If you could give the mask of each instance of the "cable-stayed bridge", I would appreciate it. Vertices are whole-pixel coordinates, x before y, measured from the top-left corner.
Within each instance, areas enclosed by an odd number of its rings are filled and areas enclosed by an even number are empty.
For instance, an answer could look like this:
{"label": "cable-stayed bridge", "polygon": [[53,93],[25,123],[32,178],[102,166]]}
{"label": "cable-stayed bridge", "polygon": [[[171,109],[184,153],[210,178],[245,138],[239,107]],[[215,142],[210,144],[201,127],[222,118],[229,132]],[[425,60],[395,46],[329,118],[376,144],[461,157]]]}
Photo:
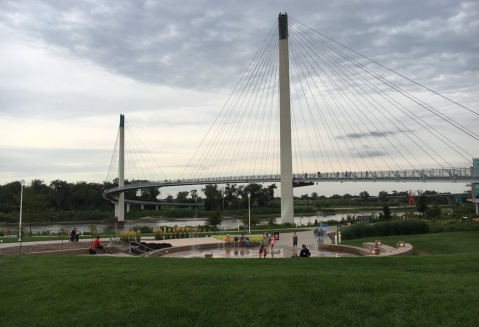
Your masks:
{"label": "cable-stayed bridge", "polygon": [[[125,120],[122,114],[110,172],[116,179],[117,187],[105,190],[104,197],[114,203],[119,221],[123,221],[124,203],[139,203],[125,198],[125,194],[136,192],[146,199],[138,204],[159,204],[151,191],[162,187],[195,185],[237,183],[281,183],[281,214],[283,221],[293,221],[293,187],[304,186],[325,182],[479,182],[479,160],[474,160],[479,151],[479,136],[474,128],[479,121],[478,113],[430,89],[290,18],[285,14],[280,14],[224,106],[221,110],[191,158],[177,174],[177,179],[160,178],[154,175],[160,169],[131,127],[125,139]],[[125,171],[138,171],[142,177],[125,178]]]}

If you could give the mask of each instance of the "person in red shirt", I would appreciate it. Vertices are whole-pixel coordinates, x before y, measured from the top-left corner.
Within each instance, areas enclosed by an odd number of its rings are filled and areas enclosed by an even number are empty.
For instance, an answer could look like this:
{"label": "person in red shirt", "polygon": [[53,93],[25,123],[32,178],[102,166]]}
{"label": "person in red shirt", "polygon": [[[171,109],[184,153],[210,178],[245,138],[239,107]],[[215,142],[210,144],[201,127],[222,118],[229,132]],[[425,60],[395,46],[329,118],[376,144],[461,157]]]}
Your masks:
{"label": "person in red shirt", "polygon": [[97,236],[94,241],[93,243],[93,247],[96,251],[96,249],[100,249],[104,252],[107,253],[109,252],[105,251],[103,247],[100,243],[100,236]]}

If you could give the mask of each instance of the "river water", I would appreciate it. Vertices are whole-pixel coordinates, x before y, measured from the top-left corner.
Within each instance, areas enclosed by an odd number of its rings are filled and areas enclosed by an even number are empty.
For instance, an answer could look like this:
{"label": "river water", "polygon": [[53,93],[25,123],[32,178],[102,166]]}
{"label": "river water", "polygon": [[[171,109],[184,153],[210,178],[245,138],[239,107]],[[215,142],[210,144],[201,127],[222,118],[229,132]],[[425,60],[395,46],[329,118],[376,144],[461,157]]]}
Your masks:
{"label": "river water", "polygon": [[[80,230],[87,231],[89,230],[89,225],[94,224],[100,233],[111,231],[117,232],[116,222],[102,223],[59,222],[55,223],[36,224],[31,226],[31,231],[34,233],[48,231],[52,233],[57,233],[60,228],[70,230],[76,227]],[[151,221],[126,221],[124,230],[127,230],[136,226],[147,226],[151,227],[168,226],[172,227],[177,224],[179,227],[188,226],[195,226],[207,224],[207,218],[156,218]],[[358,212],[340,213],[322,216],[316,216],[294,217],[294,223],[299,226],[299,224],[307,226],[308,222],[313,223],[315,220],[322,221],[332,220],[339,221],[344,217],[345,219],[348,214],[351,215],[379,213],[379,211],[374,211],[370,212]],[[242,223],[242,219],[232,218],[225,218],[218,228],[226,230],[237,229]],[[0,224],[0,228],[16,228],[17,226],[10,224],[7,225],[3,223]],[[260,218],[260,224],[267,224],[267,218]],[[26,224],[24,226],[29,232],[30,228],[30,225]],[[395,212],[396,215],[403,215],[405,212]],[[276,222],[280,224],[280,218],[276,218]]]}

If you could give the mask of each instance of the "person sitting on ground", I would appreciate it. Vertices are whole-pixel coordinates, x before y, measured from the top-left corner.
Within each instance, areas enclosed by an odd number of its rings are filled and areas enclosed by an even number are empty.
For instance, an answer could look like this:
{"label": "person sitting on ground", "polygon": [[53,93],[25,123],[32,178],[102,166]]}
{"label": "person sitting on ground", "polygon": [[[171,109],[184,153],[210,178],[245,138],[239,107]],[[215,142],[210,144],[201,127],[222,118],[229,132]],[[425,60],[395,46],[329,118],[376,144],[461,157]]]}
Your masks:
{"label": "person sitting on ground", "polygon": [[240,238],[240,246],[245,246],[245,238],[243,233]]}
{"label": "person sitting on ground", "polygon": [[250,238],[246,237],[246,247],[250,247],[251,244],[249,239]]}
{"label": "person sitting on ground", "polygon": [[300,252],[300,257],[310,257],[311,255],[310,251],[308,250],[304,244],[302,246],[302,250]]}
{"label": "person sitting on ground", "polygon": [[259,258],[263,257],[262,256],[262,254],[264,258],[266,257],[267,253],[266,249],[262,244],[259,250]]}
{"label": "person sitting on ground", "polygon": [[225,239],[226,243],[228,247],[231,245],[231,242],[229,234],[228,233]]}
{"label": "person sitting on ground", "polygon": [[234,246],[236,247],[238,244],[238,239],[239,241],[237,234],[234,238]]}
{"label": "person sitting on ground", "polygon": [[109,253],[103,249],[105,248],[100,244],[100,236],[96,236],[96,237],[93,243],[93,247],[96,253],[96,249],[100,249],[101,250],[105,253]]}

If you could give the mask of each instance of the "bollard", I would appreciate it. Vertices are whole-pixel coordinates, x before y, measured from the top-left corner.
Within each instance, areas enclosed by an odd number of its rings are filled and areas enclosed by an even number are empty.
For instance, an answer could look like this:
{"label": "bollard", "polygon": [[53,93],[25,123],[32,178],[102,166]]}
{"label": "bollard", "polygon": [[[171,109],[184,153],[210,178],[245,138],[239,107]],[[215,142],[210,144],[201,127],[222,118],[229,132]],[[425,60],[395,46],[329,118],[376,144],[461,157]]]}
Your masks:
{"label": "bollard", "polygon": [[338,242],[341,243],[341,233],[339,230],[338,235],[339,233],[339,238]]}
{"label": "bollard", "polygon": [[335,235],[334,239],[335,237],[335,244],[338,244],[337,235]]}

